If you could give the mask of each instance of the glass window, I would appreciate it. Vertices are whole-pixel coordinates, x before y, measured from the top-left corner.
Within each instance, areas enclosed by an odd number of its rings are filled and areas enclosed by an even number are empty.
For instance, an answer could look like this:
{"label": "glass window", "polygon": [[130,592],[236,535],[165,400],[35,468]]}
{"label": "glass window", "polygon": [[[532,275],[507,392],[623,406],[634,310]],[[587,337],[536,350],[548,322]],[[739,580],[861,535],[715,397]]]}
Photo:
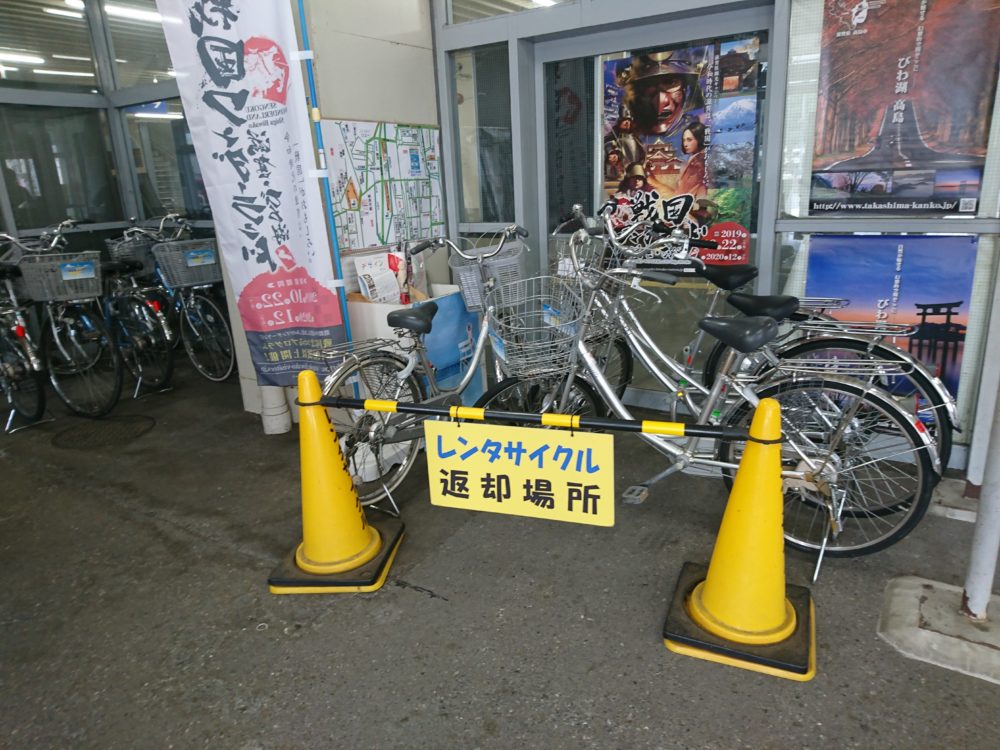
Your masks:
{"label": "glass window", "polygon": [[211,219],[211,214],[206,191],[179,99],[132,106],[124,109],[139,184],[141,201],[146,218],[177,212],[193,219]]}
{"label": "glass window", "polygon": [[452,53],[458,143],[460,223],[506,223],[514,221],[513,163],[512,154],[510,88],[507,45],[505,43]]}
{"label": "glass window", "polygon": [[563,4],[574,0],[449,0],[448,7],[448,13],[449,23],[453,24],[533,9],[548,7]]}
{"label": "glass window", "polygon": [[104,7],[115,55],[118,88],[122,88],[137,85],[156,83],[171,80],[173,72],[162,26],[164,21],[158,12],[155,0],[121,0],[120,2],[106,3]]}
{"label": "glass window", "polygon": [[596,208],[594,196],[595,173],[593,168],[595,115],[594,98],[594,57],[588,57],[545,64],[546,138],[548,230],[552,232],[575,203],[579,203],[588,215],[593,214]]}
{"label": "glass window", "polygon": [[46,227],[69,217],[82,222],[120,221],[123,217],[117,186],[113,174],[107,122],[103,111],[48,107],[0,105],[0,163],[18,230]]}
{"label": "glass window", "polygon": [[97,83],[88,27],[83,10],[83,2],[64,2],[60,0],[4,0],[0,5],[0,86],[79,90],[97,90]]}

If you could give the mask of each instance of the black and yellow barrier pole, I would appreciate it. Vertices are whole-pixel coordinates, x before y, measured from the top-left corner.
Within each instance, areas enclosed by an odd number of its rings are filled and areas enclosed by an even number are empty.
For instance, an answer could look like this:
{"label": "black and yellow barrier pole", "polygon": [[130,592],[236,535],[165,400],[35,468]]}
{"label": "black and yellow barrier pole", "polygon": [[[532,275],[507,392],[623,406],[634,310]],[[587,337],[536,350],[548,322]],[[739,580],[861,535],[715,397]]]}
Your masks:
{"label": "black and yellow barrier pole", "polygon": [[484,422],[500,422],[519,425],[551,427],[569,429],[590,429],[631,432],[663,436],[711,438],[721,440],[748,440],[747,431],[729,427],[648,420],[626,420],[553,413],[533,414],[460,406],[440,407],[384,400],[325,397],[313,403],[300,402],[301,406],[322,406],[332,408],[406,414]]}

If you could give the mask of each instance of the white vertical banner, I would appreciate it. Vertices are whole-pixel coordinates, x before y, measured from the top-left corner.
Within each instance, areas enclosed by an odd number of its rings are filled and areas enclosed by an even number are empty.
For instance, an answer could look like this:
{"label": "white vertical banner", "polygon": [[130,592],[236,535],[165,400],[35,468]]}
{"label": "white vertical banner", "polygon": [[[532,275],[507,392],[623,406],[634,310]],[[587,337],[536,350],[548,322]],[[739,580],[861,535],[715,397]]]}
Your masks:
{"label": "white vertical banner", "polygon": [[253,0],[156,0],[188,123],[213,214],[216,233],[246,333],[260,385],[294,385],[297,372],[308,366],[308,352],[344,340],[344,328],[336,290],[329,239],[315,167],[315,156],[300,65],[293,55],[297,46],[290,3]]}

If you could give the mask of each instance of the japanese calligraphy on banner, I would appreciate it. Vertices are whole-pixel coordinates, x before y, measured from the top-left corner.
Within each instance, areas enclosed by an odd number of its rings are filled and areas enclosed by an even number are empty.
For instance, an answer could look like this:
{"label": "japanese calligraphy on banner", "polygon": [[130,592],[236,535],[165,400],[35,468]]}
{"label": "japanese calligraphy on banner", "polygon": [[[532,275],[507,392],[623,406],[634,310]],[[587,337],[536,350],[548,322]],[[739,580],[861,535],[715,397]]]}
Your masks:
{"label": "japanese calligraphy on banner", "polygon": [[433,505],[601,526],[614,526],[614,466],[613,435],[428,420],[424,422],[431,501]]}
{"label": "japanese calligraphy on banner", "polygon": [[865,2],[825,0],[810,204],[810,212],[846,215],[892,213],[973,214],[977,212],[997,76],[997,58],[1000,47],[1000,6],[989,0],[872,0]]}
{"label": "japanese calligraphy on banner", "polygon": [[298,48],[289,3],[265,3],[248,0],[157,0],[188,124],[213,213],[216,232],[244,327],[260,385],[294,385],[297,371],[309,366],[308,352],[343,340],[344,334],[319,186],[314,175],[315,161],[300,67],[291,54]]}
{"label": "japanese calligraphy on banner", "polygon": [[[620,225],[636,220],[657,220],[671,228],[682,228],[689,236],[717,241],[719,249],[696,251],[707,264],[748,263],[750,236],[754,221],[757,183],[754,179],[758,137],[758,87],[760,36],[751,36],[632,51],[627,56],[615,55],[603,58],[603,95],[601,123],[603,141],[602,172],[604,192]],[[634,241],[643,245],[648,238],[635,234]]]}

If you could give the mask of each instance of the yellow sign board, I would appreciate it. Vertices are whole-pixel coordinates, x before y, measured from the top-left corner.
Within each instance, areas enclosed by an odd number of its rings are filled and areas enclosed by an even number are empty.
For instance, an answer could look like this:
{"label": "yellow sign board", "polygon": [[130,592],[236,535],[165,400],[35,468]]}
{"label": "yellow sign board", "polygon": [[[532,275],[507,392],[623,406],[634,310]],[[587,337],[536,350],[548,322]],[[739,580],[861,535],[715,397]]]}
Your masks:
{"label": "yellow sign board", "polygon": [[614,526],[614,459],[612,435],[495,425],[425,420],[425,434],[431,503],[441,506],[602,526]]}

